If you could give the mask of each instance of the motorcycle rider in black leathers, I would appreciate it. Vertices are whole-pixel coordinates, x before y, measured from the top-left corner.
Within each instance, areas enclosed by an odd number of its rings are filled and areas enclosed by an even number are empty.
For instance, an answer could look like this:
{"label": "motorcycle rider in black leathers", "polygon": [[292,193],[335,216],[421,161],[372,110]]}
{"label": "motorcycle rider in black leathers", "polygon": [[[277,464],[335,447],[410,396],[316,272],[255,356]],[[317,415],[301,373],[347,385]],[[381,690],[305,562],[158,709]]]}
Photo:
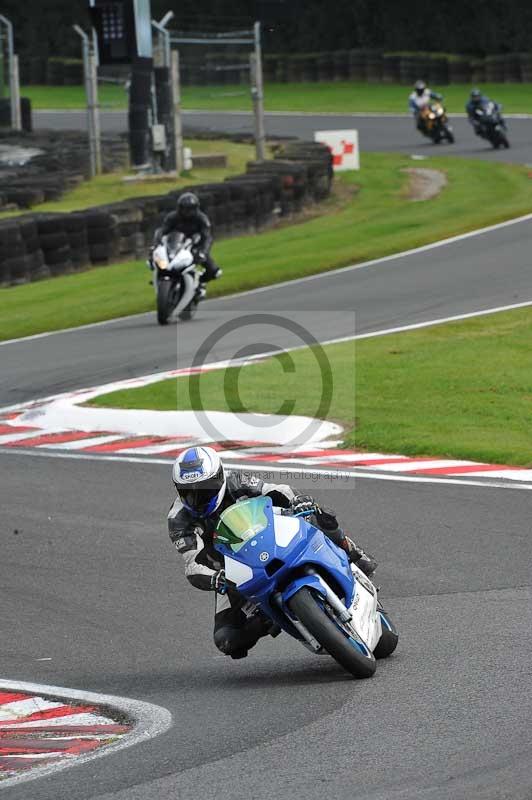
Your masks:
{"label": "motorcycle rider in black leathers", "polygon": [[162,227],[156,231],[154,246],[160,243],[163,236],[173,232],[183,233],[187,238],[196,237],[197,241],[194,248],[196,263],[204,267],[205,271],[200,278],[199,294],[201,299],[206,295],[205,284],[209,281],[221,277],[222,271],[215,263],[210,255],[210,251],[213,240],[211,224],[207,215],[201,211],[198,197],[191,192],[186,192],[178,198],[176,211],[170,213],[165,217]]}
{"label": "motorcycle rider in black leathers", "polygon": [[[482,95],[481,91],[477,88],[474,88],[471,92],[469,101],[465,106],[469,121],[472,125],[476,135],[481,135],[481,121],[477,112],[478,110],[486,108],[490,101],[488,97]],[[495,112],[501,112],[502,108],[499,104],[492,100]],[[506,131],[506,124],[501,114],[500,121],[501,127]]]}
{"label": "motorcycle rider in black leathers", "polygon": [[261,637],[269,634],[275,636],[280,632],[280,628],[256,609],[235,589],[228,586],[223,568],[223,558],[213,547],[213,536],[221,512],[240,500],[260,496],[269,496],[274,506],[290,509],[294,513],[313,511],[312,521],[336,544],[346,551],[351,562],[356,564],[366,575],[371,576],[377,565],[376,561],[358,547],[340,528],[334,513],[320,508],[312,497],[298,494],[288,485],[267,483],[254,476],[234,472],[228,475],[216,451],[208,447],[191,447],[180,454],[174,465],[173,478],[178,494],[168,514],[168,526],[170,539],[185,560],[185,575],[193,586],[199,589],[216,592],[214,628],[214,641],[219,650],[235,659],[244,658]]}

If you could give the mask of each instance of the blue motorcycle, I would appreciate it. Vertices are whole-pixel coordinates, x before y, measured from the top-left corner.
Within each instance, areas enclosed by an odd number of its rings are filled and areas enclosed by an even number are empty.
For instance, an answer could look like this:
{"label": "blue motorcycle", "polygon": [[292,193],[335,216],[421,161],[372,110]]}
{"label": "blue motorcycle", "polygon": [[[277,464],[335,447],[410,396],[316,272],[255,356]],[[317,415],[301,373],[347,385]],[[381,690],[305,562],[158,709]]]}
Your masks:
{"label": "blue motorcycle", "polygon": [[328,653],[355,678],[371,677],[376,670],[376,659],[388,657],[397,647],[398,634],[388,615],[378,601],[376,586],[354,565],[349,563],[346,553],[338,547],[303,515],[296,515],[273,506],[270,497],[259,497],[241,501],[229,507],[221,514],[214,539],[215,549],[224,556],[226,579],[259,611],[316,654]]}

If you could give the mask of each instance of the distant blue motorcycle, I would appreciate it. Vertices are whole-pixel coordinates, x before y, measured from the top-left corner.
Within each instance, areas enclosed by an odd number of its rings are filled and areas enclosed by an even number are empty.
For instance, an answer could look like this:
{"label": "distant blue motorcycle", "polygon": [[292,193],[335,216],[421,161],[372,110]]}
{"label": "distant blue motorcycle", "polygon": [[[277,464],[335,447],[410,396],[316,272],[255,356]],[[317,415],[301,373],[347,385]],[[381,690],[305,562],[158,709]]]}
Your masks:
{"label": "distant blue motorcycle", "polygon": [[378,601],[376,587],[321,530],[302,517],[273,506],[270,497],[259,497],[237,502],[222,513],[215,533],[214,546],[224,557],[226,578],[248,600],[270,619],[316,654],[328,653],[353,676],[359,678],[371,677],[376,670],[376,659],[388,657],[397,647],[398,634],[388,615]]}

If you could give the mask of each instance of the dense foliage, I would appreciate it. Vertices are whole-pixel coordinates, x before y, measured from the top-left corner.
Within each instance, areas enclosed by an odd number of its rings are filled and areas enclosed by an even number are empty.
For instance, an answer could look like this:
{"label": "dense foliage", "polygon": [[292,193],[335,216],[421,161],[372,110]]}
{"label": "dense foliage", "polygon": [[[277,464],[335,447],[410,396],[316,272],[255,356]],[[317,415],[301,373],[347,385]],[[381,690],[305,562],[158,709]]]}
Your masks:
{"label": "dense foliage", "polygon": [[[387,0],[338,0],[333,4],[315,0],[200,0],[152,0],[153,15],[158,18],[169,9],[174,9],[180,28],[191,30],[233,29],[260,17],[264,24],[266,49],[272,52],[307,52],[357,48],[381,48],[385,50],[428,50],[481,55],[532,50],[530,35],[532,28],[532,3],[528,0],[442,0],[433,3],[422,0],[404,0],[398,3]],[[2,0],[2,12],[12,20],[15,26],[18,51],[23,55],[47,56],[52,55],[78,56],[79,43],[71,27],[74,22],[86,25],[88,21],[86,0],[47,0],[29,5],[21,4],[19,0]]]}

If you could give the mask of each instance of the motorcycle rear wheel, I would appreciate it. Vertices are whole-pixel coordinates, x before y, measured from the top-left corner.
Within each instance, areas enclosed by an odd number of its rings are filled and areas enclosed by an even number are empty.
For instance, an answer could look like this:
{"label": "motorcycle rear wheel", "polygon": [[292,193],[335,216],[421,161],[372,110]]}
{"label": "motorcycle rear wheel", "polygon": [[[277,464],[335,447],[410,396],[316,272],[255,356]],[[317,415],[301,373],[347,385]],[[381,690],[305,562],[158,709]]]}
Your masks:
{"label": "motorcycle rear wheel", "polygon": [[394,625],[387,613],[382,608],[380,609],[382,628],[382,634],[373,652],[376,659],[382,659],[387,657],[393,653],[397,646],[399,638],[398,634]]}
{"label": "motorcycle rear wheel", "polygon": [[455,138],[453,132],[446,126],[448,125],[443,125],[443,129],[444,136],[450,144],[455,142]]}
{"label": "motorcycle rear wheel", "polygon": [[354,640],[341,626],[340,622],[332,619],[321,604],[323,600],[307,588],[303,586],[288,602],[288,607],[294,615],[331,656],[355,678],[370,678],[376,670],[376,663],[375,658],[369,649]]}
{"label": "motorcycle rear wheel", "polygon": [[171,298],[172,300],[172,282],[169,280],[163,280],[158,282],[157,289],[157,318],[159,325],[167,325],[172,309]]}
{"label": "motorcycle rear wheel", "polygon": [[178,316],[183,321],[190,321],[195,315],[197,311],[198,305],[198,300],[192,300],[183,310]]}

